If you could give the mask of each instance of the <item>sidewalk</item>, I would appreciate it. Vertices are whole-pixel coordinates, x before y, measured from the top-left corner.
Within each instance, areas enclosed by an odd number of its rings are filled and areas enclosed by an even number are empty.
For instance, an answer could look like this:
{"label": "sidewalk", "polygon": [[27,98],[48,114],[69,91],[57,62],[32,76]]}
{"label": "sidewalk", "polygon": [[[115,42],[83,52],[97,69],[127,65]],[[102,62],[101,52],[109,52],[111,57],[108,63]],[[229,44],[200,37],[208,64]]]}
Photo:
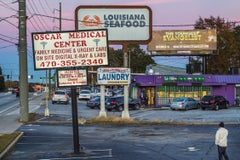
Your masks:
{"label": "sidewalk", "polygon": [[[5,115],[0,116],[1,119],[0,124],[0,133],[11,133],[17,130],[17,129],[23,124],[19,122],[20,116],[20,111],[19,104],[17,107]],[[33,113],[35,111],[40,107],[42,102],[43,94],[39,95],[35,95],[29,102],[29,113]]]}

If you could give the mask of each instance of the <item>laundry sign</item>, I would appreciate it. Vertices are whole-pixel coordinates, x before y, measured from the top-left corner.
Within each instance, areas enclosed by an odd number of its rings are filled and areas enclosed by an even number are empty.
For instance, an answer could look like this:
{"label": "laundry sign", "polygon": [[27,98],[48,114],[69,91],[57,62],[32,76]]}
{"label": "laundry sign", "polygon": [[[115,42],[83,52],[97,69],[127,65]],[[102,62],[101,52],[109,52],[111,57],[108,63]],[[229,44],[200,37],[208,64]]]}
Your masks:
{"label": "laundry sign", "polygon": [[97,83],[100,85],[123,85],[130,84],[131,75],[130,72],[130,68],[98,68],[97,73]]}

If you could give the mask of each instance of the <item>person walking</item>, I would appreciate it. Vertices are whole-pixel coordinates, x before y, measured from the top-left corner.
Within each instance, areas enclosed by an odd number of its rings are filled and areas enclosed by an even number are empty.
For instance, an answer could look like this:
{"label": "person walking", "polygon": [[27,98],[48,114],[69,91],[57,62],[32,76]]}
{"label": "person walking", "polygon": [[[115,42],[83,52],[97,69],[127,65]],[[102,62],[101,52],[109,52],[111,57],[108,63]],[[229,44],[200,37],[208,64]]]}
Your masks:
{"label": "person walking", "polygon": [[225,127],[224,129],[224,124],[225,123],[221,122],[219,123],[219,127],[216,133],[215,138],[215,144],[217,145],[218,149],[218,159],[221,160],[222,160],[222,158],[223,156],[225,160],[229,160],[229,158],[226,151],[227,147],[227,145],[228,131]]}

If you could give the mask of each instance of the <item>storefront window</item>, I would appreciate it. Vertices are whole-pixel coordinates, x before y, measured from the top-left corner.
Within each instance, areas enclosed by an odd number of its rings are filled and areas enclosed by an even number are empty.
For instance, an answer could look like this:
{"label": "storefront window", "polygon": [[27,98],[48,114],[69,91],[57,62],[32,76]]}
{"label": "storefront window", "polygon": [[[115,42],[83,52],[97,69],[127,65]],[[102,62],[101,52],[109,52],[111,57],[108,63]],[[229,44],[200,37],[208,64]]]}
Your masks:
{"label": "storefront window", "polygon": [[180,97],[191,97],[197,100],[200,100],[202,96],[206,95],[207,94],[211,94],[212,87],[211,89],[211,87],[198,85],[199,86],[181,86],[171,85],[173,86],[168,85],[164,85],[162,86],[157,86],[156,89],[156,100],[157,106],[164,104],[164,105],[168,105],[172,102],[173,98]]}

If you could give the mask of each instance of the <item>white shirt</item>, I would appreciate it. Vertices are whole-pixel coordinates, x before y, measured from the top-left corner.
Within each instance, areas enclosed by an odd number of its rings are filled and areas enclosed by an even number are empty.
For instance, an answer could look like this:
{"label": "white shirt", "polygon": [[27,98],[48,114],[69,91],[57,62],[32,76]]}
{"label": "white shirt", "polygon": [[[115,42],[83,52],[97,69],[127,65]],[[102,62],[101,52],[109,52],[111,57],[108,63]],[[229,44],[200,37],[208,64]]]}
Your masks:
{"label": "white shirt", "polygon": [[215,137],[215,144],[222,147],[227,147],[227,142],[228,130],[222,127],[220,127],[217,131]]}

